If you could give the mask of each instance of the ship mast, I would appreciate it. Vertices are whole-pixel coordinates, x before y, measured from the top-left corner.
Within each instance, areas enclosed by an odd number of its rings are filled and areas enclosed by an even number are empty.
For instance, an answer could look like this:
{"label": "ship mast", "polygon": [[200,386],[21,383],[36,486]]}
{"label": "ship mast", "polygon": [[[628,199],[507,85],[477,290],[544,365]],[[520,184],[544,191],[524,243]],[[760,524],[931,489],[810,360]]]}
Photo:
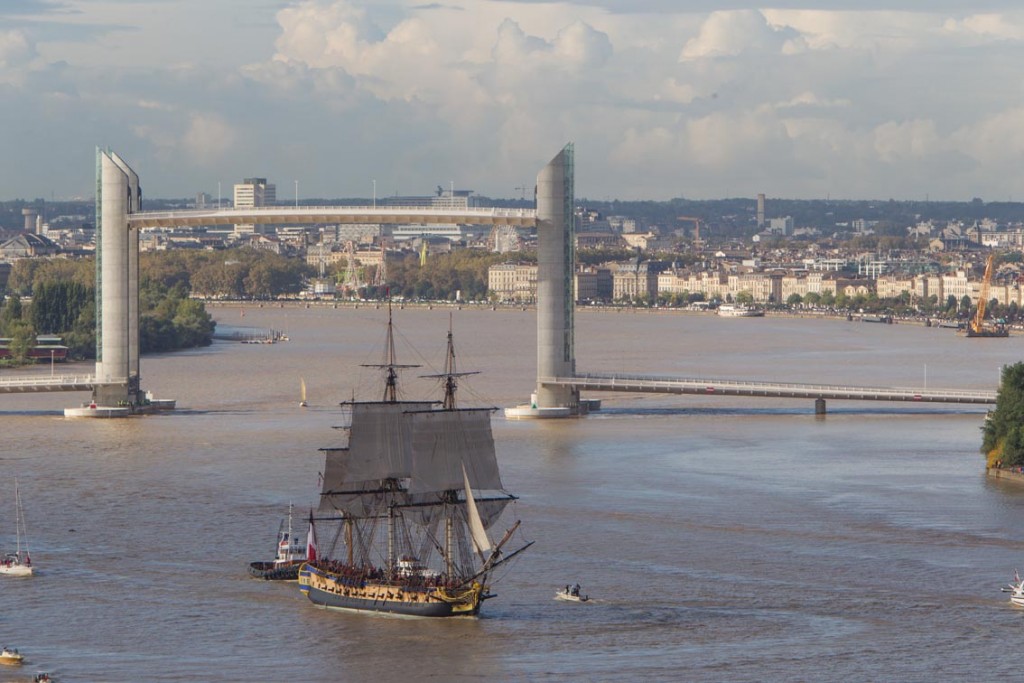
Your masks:
{"label": "ship mast", "polygon": [[479,374],[479,371],[467,372],[457,372],[452,329],[452,314],[449,313],[449,329],[447,335],[447,345],[445,365],[443,373],[432,375],[424,375],[423,378],[436,378],[441,379],[444,393],[443,404],[443,410],[456,410],[457,379],[463,376]]}
{"label": "ship mast", "polygon": [[419,365],[404,365],[396,363],[396,357],[392,317],[392,304],[389,296],[388,301],[388,316],[385,346],[385,356],[381,364],[363,364],[362,367],[373,367],[383,369],[385,373],[385,384],[382,402],[394,403],[398,402],[398,370],[417,367]]}
{"label": "ship mast", "polygon": [[[449,317],[449,329],[447,335],[447,345],[444,371],[440,374],[422,376],[426,378],[441,378],[444,395],[442,405],[443,410],[450,411],[456,410],[456,396],[459,377],[479,373],[475,371],[458,373],[456,366],[456,357],[454,349],[452,316],[450,312]],[[444,492],[443,497],[445,503],[444,526],[445,540],[444,547],[446,578],[450,581],[455,577],[454,554],[454,515],[459,502],[457,492],[454,488]]]}

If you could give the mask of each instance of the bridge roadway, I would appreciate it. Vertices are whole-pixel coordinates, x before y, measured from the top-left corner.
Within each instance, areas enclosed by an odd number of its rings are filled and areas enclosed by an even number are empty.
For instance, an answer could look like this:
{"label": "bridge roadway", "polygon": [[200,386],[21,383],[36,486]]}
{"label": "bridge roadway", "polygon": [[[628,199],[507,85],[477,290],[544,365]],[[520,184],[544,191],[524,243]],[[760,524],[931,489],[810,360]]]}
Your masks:
{"label": "bridge roadway", "polygon": [[580,373],[573,377],[538,377],[539,383],[574,387],[582,391],[630,392],[806,399],[831,399],[865,401],[952,403],[994,405],[996,401],[997,391],[884,387],[867,387],[692,378],[614,374]]}
{"label": "bridge roadway", "polygon": [[0,378],[0,393],[25,393],[71,391],[92,391],[97,384],[96,375],[47,375],[16,378]]}
{"label": "bridge roadway", "polygon": [[369,224],[448,224],[501,225],[524,227],[536,227],[536,213],[535,209],[481,208],[475,207],[458,209],[406,206],[297,206],[271,206],[239,209],[225,209],[136,212],[127,215],[129,228],[253,224],[311,224],[316,223]]}

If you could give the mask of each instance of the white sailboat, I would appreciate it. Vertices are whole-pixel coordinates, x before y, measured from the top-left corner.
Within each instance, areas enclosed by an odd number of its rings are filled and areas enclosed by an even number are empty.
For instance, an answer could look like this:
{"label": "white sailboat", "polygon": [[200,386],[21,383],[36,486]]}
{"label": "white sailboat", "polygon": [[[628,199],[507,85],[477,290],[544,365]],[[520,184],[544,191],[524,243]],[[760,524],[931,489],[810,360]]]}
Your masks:
{"label": "white sailboat", "polygon": [[306,386],[304,378],[300,377],[300,398],[299,407],[307,407]]}
{"label": "white sailboat", "polygon": [[[16,526],[16,552],[4,554],[0,562],[0,575],[19,576],[31,576],[34,571],[28,547],[24,515],[21,503],[20,492],[17,480],[15,478]],[[22,548],[22,539],[25,535],[24,552]]]}

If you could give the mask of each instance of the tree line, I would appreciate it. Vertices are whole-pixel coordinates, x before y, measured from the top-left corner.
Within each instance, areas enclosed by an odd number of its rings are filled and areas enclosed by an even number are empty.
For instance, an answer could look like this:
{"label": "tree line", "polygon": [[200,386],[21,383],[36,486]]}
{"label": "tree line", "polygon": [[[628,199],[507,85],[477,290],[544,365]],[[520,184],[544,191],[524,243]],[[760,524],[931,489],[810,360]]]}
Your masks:
{"label": "tree line", "polygon": [[[15,263],[7,287],[8,293],[0,313],[0,336],[11,339],[12,364],[24,362],[38,335],[56,335],[62,338],[73,359],[95,359],[96,341],[95,261],[91,258],[72,261],[64,259],[24,259]],[[168,284],[173,278],[161,278],[153,269],[140,267],[139,322],[141,352],[165,351],[211,344],[215,324],[202,303],[190,298],[186,283],[179,281]]]}

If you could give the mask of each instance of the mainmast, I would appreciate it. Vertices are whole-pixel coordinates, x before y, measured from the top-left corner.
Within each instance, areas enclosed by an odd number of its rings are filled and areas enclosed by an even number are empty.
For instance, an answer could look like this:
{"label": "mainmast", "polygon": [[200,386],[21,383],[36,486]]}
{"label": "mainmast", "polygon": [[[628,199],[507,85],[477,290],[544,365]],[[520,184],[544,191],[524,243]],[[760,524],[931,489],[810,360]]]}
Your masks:
{"label": "mainmast", "polygon": [[418,365],[402,365],[396,363],[396,356],[393,330],[391,297],[388,298],[388,317],[384,357],[382,364],[365,364],[361,367],[374,367],[383,369],[385,373],[385,383],[383,397],[383,402],[398,403],[398,375],[397,370],[418,367]]}

